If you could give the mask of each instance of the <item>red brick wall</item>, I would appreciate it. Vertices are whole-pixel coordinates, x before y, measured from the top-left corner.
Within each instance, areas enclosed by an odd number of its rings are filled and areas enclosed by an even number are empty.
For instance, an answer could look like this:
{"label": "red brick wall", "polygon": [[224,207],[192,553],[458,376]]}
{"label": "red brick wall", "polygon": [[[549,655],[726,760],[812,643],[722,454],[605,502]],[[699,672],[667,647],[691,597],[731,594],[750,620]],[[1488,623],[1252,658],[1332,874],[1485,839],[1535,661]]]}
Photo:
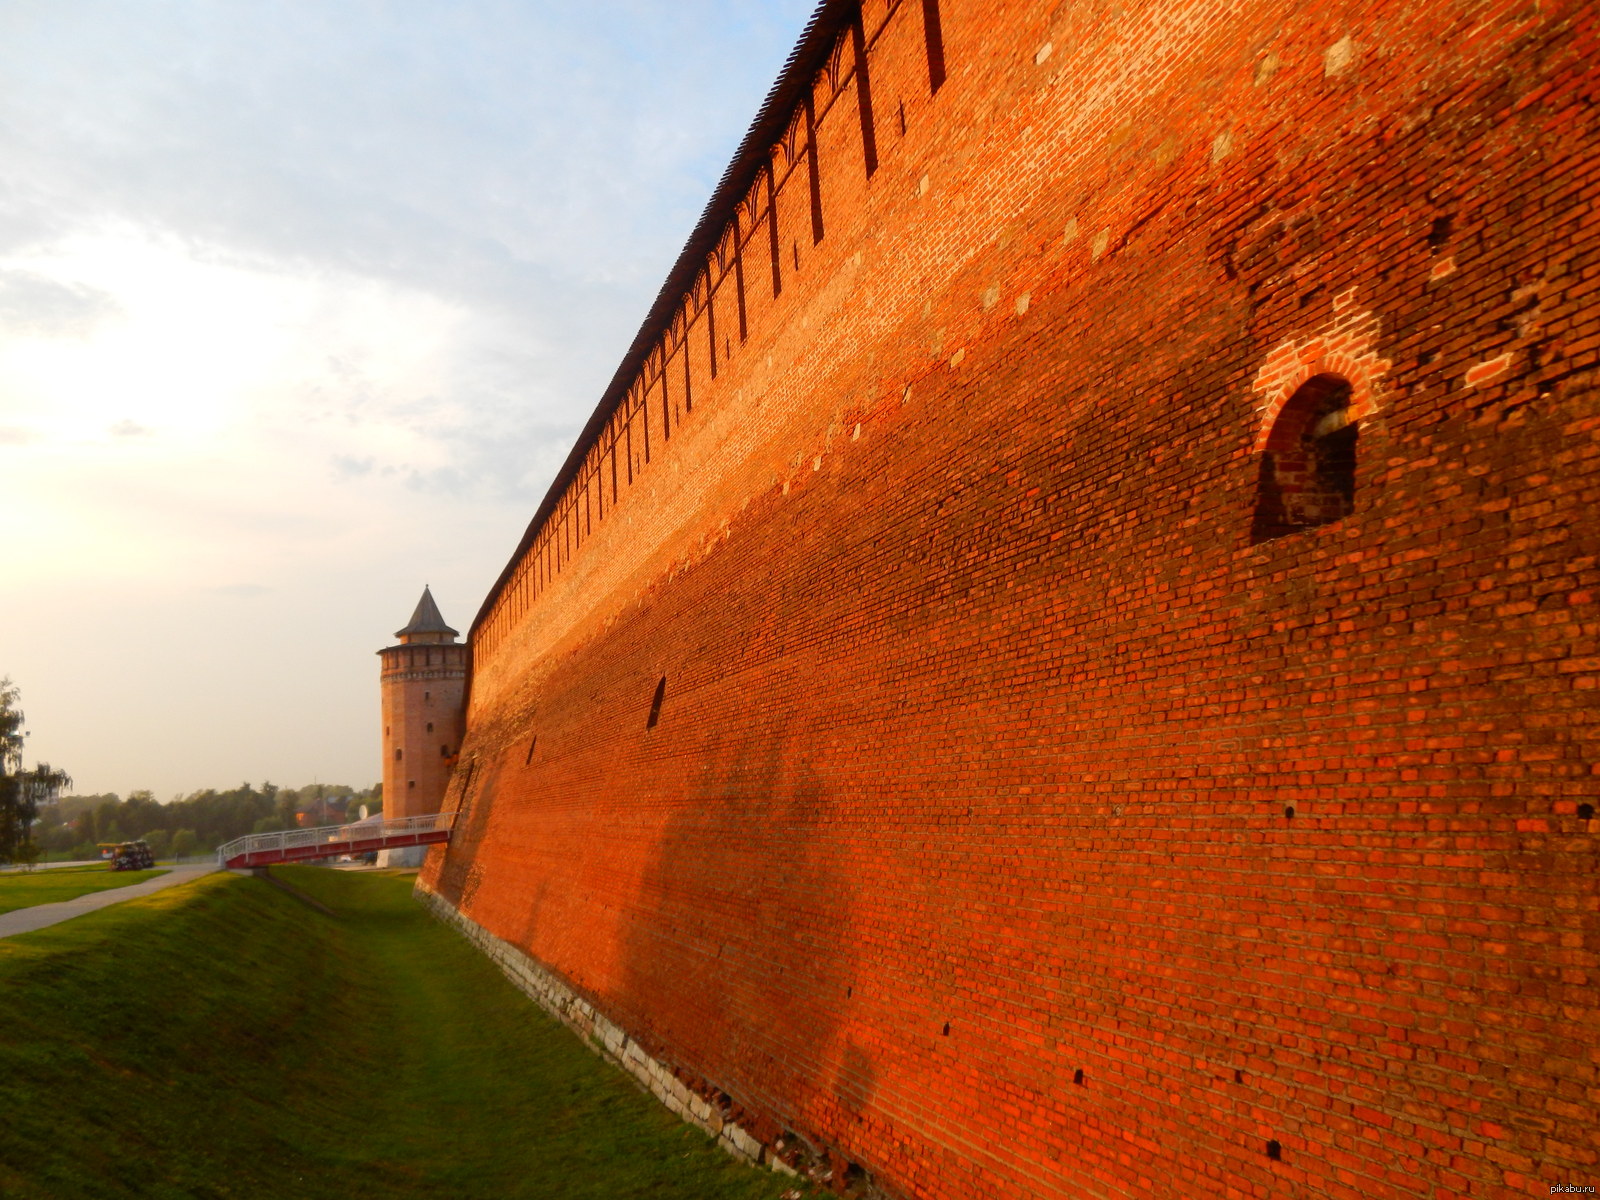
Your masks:
{"label": "red brick wall", "polygon": [[[764,184],[739,221],[748,338],[740,342],[734,261],[712,262],[718,366],[712,379],[704,278],[569,494],[477,625],[467,745],[448,803],[463,813],[455,841],[423,878],[475,922],[527,951],[699,1088],[724,1092],[765,1140],[793,1130],[901,1195],[923,1197],[1494,1196],[1597,1183],[1597,928],[1596,743],[1600,297],[1597,23],[1592,7],[1564,3],[1108,4],[940,2],[948,79],[931,93],[921,3],[865,8],[878,169],[867,177],[849,32],[814,93],[823,237],[813,245],[804,119],[775,157],[782,293],[773,297]],[[1253,545],[1251,520],[1270,421],[1299,383],[1321,371],[1347,379],[1359,428],[1355,511],[1337,522]]]}

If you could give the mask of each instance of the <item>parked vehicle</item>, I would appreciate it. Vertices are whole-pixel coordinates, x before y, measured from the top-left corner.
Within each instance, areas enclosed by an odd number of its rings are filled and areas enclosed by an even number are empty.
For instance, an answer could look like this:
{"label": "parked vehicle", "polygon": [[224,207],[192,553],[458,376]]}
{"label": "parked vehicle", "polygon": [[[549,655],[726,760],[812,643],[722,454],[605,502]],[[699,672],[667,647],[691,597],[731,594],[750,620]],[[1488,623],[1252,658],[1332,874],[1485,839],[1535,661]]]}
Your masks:
{"label": "parked vehicle", "polygon": [[154,857],[148,845],[143,840],[119,844],[113,847],[109,858],[110,868],[115,871],[148,869],[154,867]]}

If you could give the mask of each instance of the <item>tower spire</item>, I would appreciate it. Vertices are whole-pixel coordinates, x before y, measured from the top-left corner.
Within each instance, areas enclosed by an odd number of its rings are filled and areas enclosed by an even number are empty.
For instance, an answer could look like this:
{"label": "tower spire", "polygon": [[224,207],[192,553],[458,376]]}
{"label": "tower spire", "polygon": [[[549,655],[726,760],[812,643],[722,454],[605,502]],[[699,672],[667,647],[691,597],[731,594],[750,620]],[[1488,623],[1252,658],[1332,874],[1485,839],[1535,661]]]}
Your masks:
{"label": "tower spire", "polygon": [[420,635],[447,634],[453,640],[459,632],[446,624],[431,594],[430,587],[426,586],[407,625],[395,633],[405,643]]}

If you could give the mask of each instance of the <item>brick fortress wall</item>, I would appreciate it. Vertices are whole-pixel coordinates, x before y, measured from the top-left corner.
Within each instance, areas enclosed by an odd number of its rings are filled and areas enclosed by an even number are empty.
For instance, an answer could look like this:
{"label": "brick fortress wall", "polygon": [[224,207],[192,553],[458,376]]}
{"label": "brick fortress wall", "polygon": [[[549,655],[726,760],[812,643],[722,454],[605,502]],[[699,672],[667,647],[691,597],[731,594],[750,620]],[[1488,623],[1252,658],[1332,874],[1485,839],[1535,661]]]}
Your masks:
{"label": "brick fortress wall", "polygon": [[[475,625],[468,733],[446,806],[460,812],[455,842],[430,857],[421,882],[568,1010],[582,1012],[781,1158],[809,1144],[845,1178],[911,1197],[1498,1196],[1597,1182],[1596,744],[1600,298],[1597,17],[1577,3],[1080,4],[870,0],[836,44],[713,250],[597,421]],[[1315,528],[1262,525],[1263,461],[1308,384],[1341,389],[1357,432],[1352,512]]]}

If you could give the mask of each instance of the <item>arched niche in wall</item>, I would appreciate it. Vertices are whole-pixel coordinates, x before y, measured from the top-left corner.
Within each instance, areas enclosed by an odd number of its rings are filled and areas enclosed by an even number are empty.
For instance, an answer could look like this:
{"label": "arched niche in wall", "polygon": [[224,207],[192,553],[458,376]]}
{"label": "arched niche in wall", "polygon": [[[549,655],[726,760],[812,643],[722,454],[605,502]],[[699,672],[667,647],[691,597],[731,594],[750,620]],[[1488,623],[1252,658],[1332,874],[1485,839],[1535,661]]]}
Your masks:
{"label": "arched niche in wall", "polygon": [[1255,544],[1334,522],[1351,513],[1354,509],[1357,444],[1360,427],[1352,412],[1353,385],[1338,374],[1316,374],[1298,387],[1279,411],[1261,453],[1251,537]]}

